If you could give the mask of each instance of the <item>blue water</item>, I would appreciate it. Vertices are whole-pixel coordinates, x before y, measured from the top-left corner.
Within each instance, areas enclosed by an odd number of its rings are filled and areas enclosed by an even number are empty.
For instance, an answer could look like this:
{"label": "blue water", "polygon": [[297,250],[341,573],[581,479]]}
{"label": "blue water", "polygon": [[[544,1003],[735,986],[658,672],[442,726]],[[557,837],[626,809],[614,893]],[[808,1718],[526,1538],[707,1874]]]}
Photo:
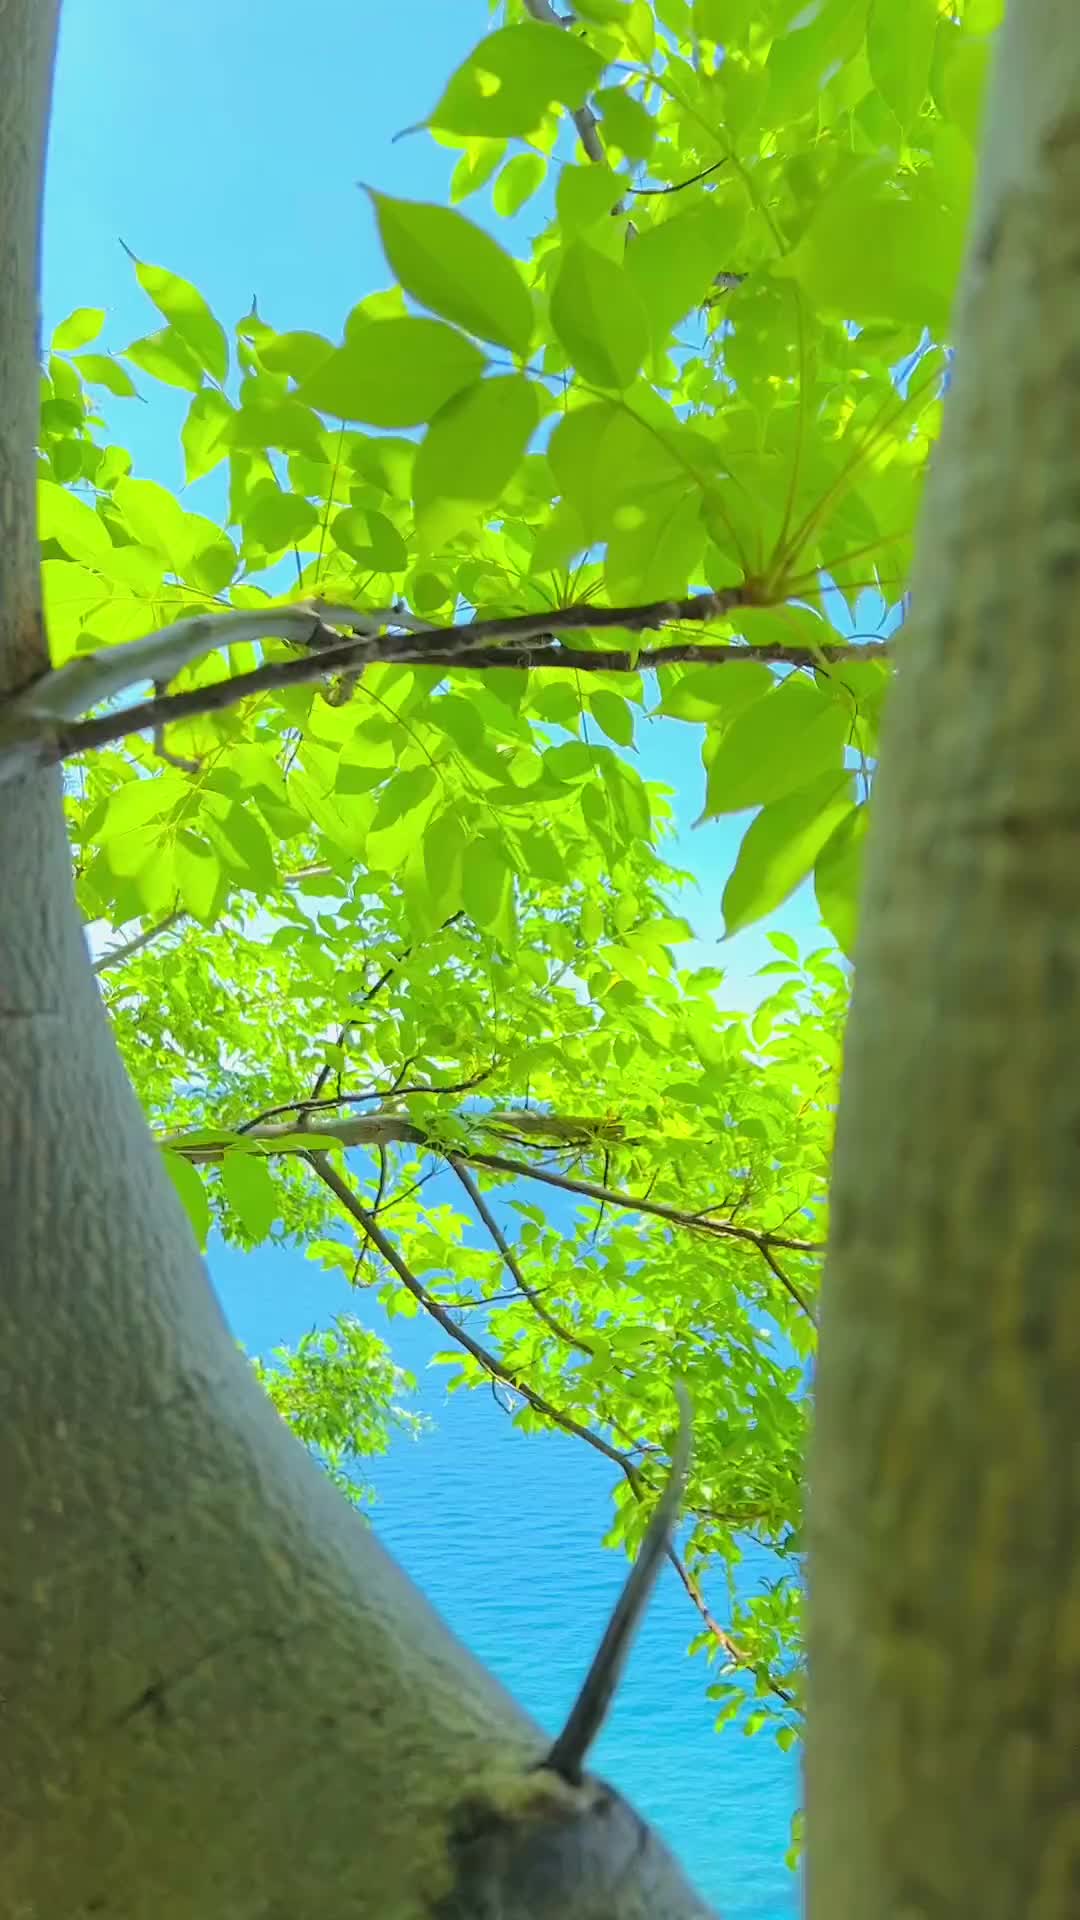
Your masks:
{"label": "blue water", "polygon": [[[572,1701],[626,1571],[626,1559],[600,1545],[610,1517],[611,1466],[599,1456],[562,1434],[520,1434],[487,1392],[446,1394],[443,1369],[428,1365],[446,1337],[421,1320],[386,1323],[375,1301],[287,1249],[267,1247],[245,1256],[216,1243],[210,1247],[211,1270],[231,1326],[249,1352],[264,1354],[347,1311],[389,1336],[397,1359],[418,1376],[416,1405],[433,1423],[418,1441],[400,1435],[368,1474],[380,1497],[373,1520],[381,1539],[461,1638],[499,1677],[541,1724],[554,1732]],[[594,1753],[595,1769],[618,1785],[662,1832],[697,1885],[727,1920],[791,1920],[799,1908],[798,1885],[783,1860],[798,1794],[797,1760],[781,1753],[767,1733],[747,1739],[739,1730],[714,1731],[704,1660],[685,1656],[698,1619],[671,1569],[665,1568],[610,1719]],[[765,1556],[748,1555],[743,1578],[751,1589],[766,1570]],[[718,1585],[712,1597],[722,1617],[725,1597]]]}

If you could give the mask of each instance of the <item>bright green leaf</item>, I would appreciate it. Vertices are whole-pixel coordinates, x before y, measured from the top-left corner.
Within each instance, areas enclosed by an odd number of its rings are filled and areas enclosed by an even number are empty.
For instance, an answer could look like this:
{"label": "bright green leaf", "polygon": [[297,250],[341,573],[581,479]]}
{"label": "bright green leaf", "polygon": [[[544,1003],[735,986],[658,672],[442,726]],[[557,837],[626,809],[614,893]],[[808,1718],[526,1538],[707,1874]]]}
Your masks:
{"label": "bright green leaf", "polygon": [[389,263],[406,292],[437,315],[523,357],[528,351],[534,329],[531,298],[516,264],[490,236],[454,209],[393,199],[372,192],[381,241]]}
{"label": "bright green leaf", "polygon": [[940,18],[938,0],[871,0],[866,42],[871,74],[875,83],[905,131],[916,118],[929,92],[931,63]]}
{"label": "bright green leaf", "polygon": [[632,160],[644,161],[651,153],[656,133],[656,123],[642,103],[622,87],[609,87],[597,91],[592,104],[602,117],[602,130],[606,144],[613,143]]}
{"label": "bright green leaf", "polygon": [[274,480],[264,479],[258,483],[249,498],[243,517],[245,537],[253,541],[270,553],[277,553],[289,546],[301,544],[317,524],[318,516],[315,508],[306,498],[278,487]]}
{"label": "bright green leaf", "polygon": [[224,381],[228,372],[228,345],[225,330],[213,315],[204,298],[192,284],[163,268],[137,261],[136,274],[140,284],[166,320],[182,339],[201,367],[206,369],[216,381]]}
{"label": "bright green leaf", "polygon": [[353,507],[338,513],[330,526],[333,542],[359,564],[370,569],[388,573],[404,571],[408,564],[408,552],[402,536],[386,516],[376,511]]}
{"label": "bright green leaf", "polygon": [[185,457],[185,480],[189,484],[209,472],[226,456],[233,412],[230,402],[214,388],[204,387],[194,395],[181,431],[181,440]]}
{"label": "bright green leaf", "polygon": [[105,309],[77,308],[55,329],[51,344],[54,351],[75,351],[98,337],[105,323]]}
{"label": "bright green leaf", "polygon": [[495,183],[492,197],[495,210],[501,217],[513,217],[543,183],[547,170],[547,164],[543,156],[533,151],[515,154],[502,168]]}
{"label": "bright green leaf", "polygon": [[763,809],[749,827],[740,846],[736,864],[725,886],[722,903],[726,938],[778,908],[810,872],[820,852],[851,805],[852,775],[831,770]]}
{"label": "bright green leaf", "polygon": [[473,526],[498,499],[518,467],[539,419],[539,402],[536,387],[523,375],[483,380],[452,397],[433,419],[417,454],[413,478],[418,537],[429,546],[439,546],[463,528]]}
{"label": "bright green leaf", "polygon": [[205,1251],[212,1219],[210,1205],[197,1167],[184,1156],[168,1150],[162,1150],[162,1160],[183,1205],[200,1250]]}
{"label": "bright green leaf", "polygon": [[205,838],[185,828],[178,836],[175,848],[176,882],[184,908],[205,926],[212,927],[220,909],[223,881],[220,858]]}
{"label": "bright green leaf", "polygon": [[661,349],[667,342],[674,326],[707,298],[717,274],[735,258],[735,248],[741,232],[742,216],[731,209],[705,203],[645,229],[627,250],[626,271],[643,304],[649,320],[654,348]]}
{"label": "bright green leaf", "polygon": [[603,60],[583,39],[556,26],[531,21],[498,29],[485,38],[454,73],[428,124],[452,133],[494,136],[526,136],[534,132],[552,102],[573,110],[581,107],[603,71]]}
{"label": "bright green leaf", "polygon": [[607,737],[620,746],[631,747],[634,740],[634,724],[632,711],[626,700],[617,694],[601,690],[590,694],[589,705],[591,712]]}
{"label": "bright green leaf", "polygon": [[648,348],[649,338],[645,309],[628,272],[582,241],[575,241],[565,250],[550,304],[552,326],[574,365],[595,386],[624,389],[633,384]]}
{"label": "bright green leaf", "polygon": [[124,357],[162,383],[195,392],[203,386],[203,372],[200,360],[192,351],[183,337],[175,328],[167,327],[130,344],[124,351]]}
{"label": "bright green leaf", "polygon": [[[907,321],[941,331],[947,324],[965,235],[958,219],[925,195],[918,200],[903,197],[890,187],[891,162],[867,160],[821,200],[808,229],[794,252],[776,269],[795,278],[816,304],[849,320],[863,322],[875,320]],[[873,233],[874,246],[865,244],[868,233]]]}
{"label": "bright green leaf", "polygon": [[869,808],[864,804],[851,809],[841,820],[817,857],[814,872],[815,895],[822,920],[845,955],[852,960],[854,956],[859,901],[862,879],[864,842],[869,822]]}
{"label": "bright green leaf", "polygon": [[466,909],[479,928],[493,932],[504,941],[512,941],[515,932],[513,874],[507,863],[503,841],[490,834],[483,834],[471,842],[463,865],[463,896]]}
{"label": "bright green leaf", "polygon": [[707,796],[703,819],[776,801],[832,768],[840,769],[850,724],[848,705],[800,674],[791,674],[762,700],[754,700],[718,738],[713,734],[706,741]]}
{"label": "bright green leaf", "polygon": [[370,322],[353,343],[337,350],[300,386],[300,399],[320,412],[384,427],[412,427],[428,421],[453,394],[479,378],[487,362],[477,347],[455,329],[439,321],[410,317]]}
{"label": "bright green leaf", "polygon": [[137,390],[126,369],[110,356],[102,354],[80,354],[75,357],[75,364],[84,380],[89,384],[103,387],[118,397],[137,397]]}
{"label": "bright green leaf", "polygon": [[274,1184],[265,1157],[251,1152],[225,1153],[221,1163],[221,1180],[229,1205],[235,1212],[249,1237],[260,1243],[270,1233],[277,1215],[277,1202]]}
{"label": "bright green leaf", "polygon": [[108,575],[115,549],[103,520],[85,500],[50,481],[40,481],[38,492],[38,531],[41,540],[55,539],[71,558],[101,569]]}
{"label": "bright green leaf", "polygon": [[561,169],[556,186],[556,210],[564,239],[568,239],[610,215],[626,189],[626,181],[605,164],[576,165],[568,163]]}

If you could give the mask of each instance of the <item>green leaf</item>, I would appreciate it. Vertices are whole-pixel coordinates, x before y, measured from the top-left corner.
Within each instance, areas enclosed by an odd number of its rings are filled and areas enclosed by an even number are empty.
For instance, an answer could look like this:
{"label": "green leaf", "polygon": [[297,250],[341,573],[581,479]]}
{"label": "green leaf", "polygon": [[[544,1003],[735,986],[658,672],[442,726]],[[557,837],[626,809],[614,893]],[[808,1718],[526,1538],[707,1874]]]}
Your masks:
{"label": "green leaf", "polygon": [[930,71],[940,17],[937,0],[871,0],[866,45],[872,79],[905,131],[914,122],[930,90]]}
{"label": "green leaf", "polygon": [[388,262],[406,292],[437,315],[522,357],[529,351],[534,325],[532,302],[517,265],[491,237],[454,209],[393,199],[371,191],[382,243]]}
{"label": "green leaf", "polygon": [[54,331],[51,344],[54,351],[74,351],[98,337],[105,323],[105,310],[85,307],[76,309]]}
{"label": "green leaf", "polygon": [[277,1215],[277,1202],[274,1184],[265,1157],[259,1154],[239,1152],[224,1154],[220,1168],[222,1183],[229,1204],[252,1240],[260,1243],[270,1233]]}
{"label": "green leaf", "polygon": [[869,825],[869,808],[864,804],[853,808],[840,822],[818,856],[814,871],[815,894],[821,918],[843,953],[851,960],[854,956],[859,901],[862,879],[865,836]]}
{"label": "green leaf", "polygon": [[107,355],[99,354],[82,354],[75,357],[74,363],[83,379],[90,385],[101,386],[119,397],[137,397],[137,390],[130,376],[118,361]]}
{"label": "green leaf", "polygon": [[259,339],[257,347],[260,363],[270,372],[284,372],[297,381],[304,379],[334,350],[332,343],[323,336],[309,331],[296,331],[281,335],[273,335]]}
{"label": "green leaf", "polygon": [[195,392],[203,386],[203,373],[201,363],[178,331],[170,326],[130,344],[124,351],[124,357],[162,383]]}
{"label": "green leaf", "polygon": [[[947,326],[964,238],[961,222],[924,192],[920,200],[902,197],[891,184],[892,162],[873,159],[856,168],[819,203],[809,227],[796,249],[773,269],[775,273],[793,276],[817,305],[858,323],[879,320],[926,325],[939,332]],[[865,243],[869,232],[875,237],[872,248]]]}
{"label": "green leaf", "polygon": [[388,573],[404,571],[408,564],[408,553],[404,539],[388,518],[377,511],[352,507],[336,515],[331,525],[331,534],[335,545],[345,551],[359,564],[367,568]]}
{"label": "green leaf", "polygon": [[128,527],[139,543],[156,551],[174,572],[181,573],[191,548],[191,538],[185,513],[174,496],[155,482],[125,477],[117,482],[113,497]]}
{"label": "green leaf", "polygon": [[515,930],[513,874],[507,863],[503,841],[492,834],[483,834],[471,842],[463,866],[463,897],[466,910],[479,928],[492,932],[508,944],[513,941]]}
{"label": "green leaf", "polygon": [[587,380],[601,387],[624,389],[633,384],[649,346],[649,330],[644,307],[628,272],[582,241],[574,241],[565,251],[550,302],[551,322],[570,359]]}
{"label": "green leaf", "polygon": [[568,239],[610,215],[626,189],[626,181],[605,164],[576,165],[567,163],[561,170],[556,187],[556,210],[564,239]]}
{"label": "green leaf", "polygon": [[261,452],[270,449],[307,455],[321,461],[324,455],[321,427],[314,409],[293,395],[271,399],[249,399],[232,414],[227,431],[229,445],[236,449]]}
{"label": "green leaf", "polygon": [[701,493],[685,479],[642,507],[625,509],[626,527],[610,535],[605,563],[605,581],[613,603],[631,599],[646,600],[683,597],[704,553],[705,533],[700,514]]}
{"label": "green leaf", "polygon": [[169,1150],[162,1150],[162,1159],[185,1210],[200,1250],[205,1251],[211,1224],[211,1211],[209,1202],[197,1167],[184,1156]]}
{"label": "green leaf", "polygon": [[181,438],[185,459],[185,482],[190,484],[212,470],[227,455],[233,410],[225,396],[213,388],[205,387],[194,395],[181,431]]}
{"label": "green leaf", "polygon": [[622,87],[611,87],[598,90],[592,103],[602,117],[602,131],[606,145],[610,139],[630,160],[643,161],[649,157],[655,141],[656,124],[643,104]]}
{"label": "green leaf", "polygon": [[301,544],[317,523],[318,517],[315,507],[303,496],[283,490],[272,480],[264,479],[257,484],[245,507],[243,518],[245,539],[253,541],[270,553],[277,553],[289,546]]}
{"label": "green leaf", "polygon": [[53,538],[71,558],[108,572],[115,550],[103,520],[86,501],[51,481],[40,481],[38,491],[38,533],[42,542]]}
{"label": "green leaf", "polygon": [[658,711],[663,715],[691,722],[731,721],[748,706],[764,697],[775,686],[775,677],[764,664],[742,659],[736,655],[720,664],[682,670],[676,678],[674,670],[665,670],[660,678],[665,691]]}
{"label": "green leaf", "polygon": [[455,72],[428,122],[431,127],[465,135],[526,136],[535,131],[552,102],[572,111],[582,107],[603,71],[603,60],[582,38],[559,27],[531,21],[498,29],[486,37]]}
{"label": "green leaf", "polygon": [[201,368],[205,368],[217,382],[224,381],[228,372],[229,354],[225,330],[213,315],[204,298],[192,284],[165,269],[136,261],[136,275],[141,285],[164,318],[182,339]]}
{"label": "green leaf", "polygon": [[634,743],[634,723],[632,710],[625,699],[614,693],[601,690],[591,693],[589,700],[590,710],[607,737],[620,746],[629,747]]}
{"label": "green leaf", "polygon": [[535,386],[521,374],[483,380],[453,396],[434,418],[416,456],[413,479],[418,538],[429,547],[438,547],[465,527],[474,526],[499,499],[518,467],[539,420],[539,400]]}
{"label": "green leaf", "polygon": [[730,268],[741,233],[742,219],[731,209],[723,210],[707,202],[643,230],[626,252],[626,272],[637,291],[648,317],[654,349],[664,348],[675,325],[706,300],[718,271]]}
{"label": "green leaf", "polygon": [[178,836],[175,848],[176,882],[182,904],[191,915],[205,926],[212,927],[219,912],[224,888],[220,857],[205,838],[185,828]]}
{"label": "green leaf", "polygon": [[272,845],[253,807],[235,801],[222,820],[206,819],[207,829],[236,875],[257,894],[271,893],[277,885],[277,869]]}
{"label": "green leaf", "polygon": [[846,704],[800,674],[791,674],[762,700],[757,700],[736,717],[718,739],[713,733],[706,742],[707,798],[702,820],[774,802],[832,768],[839,772],[851,719]]}
{"label": "green leaf", "polygon": [[452,395],[479,378],[487,361],[476,346],[455,329],[439,321],[410,317],[368,322],[357,341],[337,350],[300,386],[300,399],[320,412],[383,427],[412,427],[428,421]]}
{"label": "green leaf", "polygon": [[535,194],[546,176],[547,164],[543,156],[533,151],[514,155],[503,167],[494,185],[492,198],[495,211],[502,217],[512,217]]}
{"label": "green leaf", "polygon": [[734,869],[725,887],[722,904],[726,938],[778,908],[810,872],[820,852],[851,805],[852,775],[832,770],[761,810],[744,835]]}

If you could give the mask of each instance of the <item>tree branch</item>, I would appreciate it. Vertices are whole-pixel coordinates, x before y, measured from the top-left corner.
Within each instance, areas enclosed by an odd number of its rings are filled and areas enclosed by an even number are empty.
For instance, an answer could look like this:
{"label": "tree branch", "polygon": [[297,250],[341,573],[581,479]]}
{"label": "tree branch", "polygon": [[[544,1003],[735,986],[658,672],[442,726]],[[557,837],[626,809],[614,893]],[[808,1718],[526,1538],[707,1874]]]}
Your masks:
{"label": "tree branch", "polygon": [[[635,1462],[626,1454],[547,1401],[456,1322],[441,1303],[432,1296],[345,1181],[330,1164],[325,1154],[314,1151],[303,1156],[321,1181],[328,1187],[405,1287],[450,1338],[465,1349],[490,1376],[520,1394],[531,1406],[567,1434],[577,1437],[612,1461],[624,1476],[637,1500],[656,1493]],[[721,1628],[707,1607],[696,1579],[690,1574],[674,1546],[669,1544],[666,1554],[707,1627],[735,1663],[743,1667],[749,1663],[735,1640]],[[791,1695],[770,1679],[770,1689],[786,1704],[791,1704]]]}
{"label": "tree branch", "polygon": [[[573,669],[577,671],[633,671],[692,661],[714,664],[750,658],[801,665],[888,652],[887,643],[832,644],[818,648],[679,645],[650,652],[565,649],[552,637],[565,632],[621,630],[643,632],[726,619],[737,608],[767,605],[755,588],[746,586],[634,606],[602,607],[586,602],[544,612],[490,618],[442,628],[420,626],[395,610],[374,614],[311,602],[297,607],[199,617],[139,640],[79,658],[38,678],[0,705],[0,779],[7,780],[35,765],[50,765],[128,735],[227,708],[257,694],[320,681],[334,674],[379,663],[447,668],[463,666]],[[147,680],[164,677],[163,661],[176,660],[175,670],[220,648],[276,636],[305,649],[301,658],[268,663],[247,673],[84,720],[75,717]],[[370,632],[380,621],[383,627],[413,625],[413,632]],[[331,618],[358,631],[347,637],[326,622]]]}
{"label": "tree branch", "polygon": [[564,1326],[550,1313],[533,1288],[526,1282],[519,1263],[496,1218],[462,1159],[458,1155],[450,1154],[448,1163],[469,1197],[475,1210],[488,1232],[513,1280],[536,1314],[562,1342],[589,1356],[594,1352],[593,1348]]}

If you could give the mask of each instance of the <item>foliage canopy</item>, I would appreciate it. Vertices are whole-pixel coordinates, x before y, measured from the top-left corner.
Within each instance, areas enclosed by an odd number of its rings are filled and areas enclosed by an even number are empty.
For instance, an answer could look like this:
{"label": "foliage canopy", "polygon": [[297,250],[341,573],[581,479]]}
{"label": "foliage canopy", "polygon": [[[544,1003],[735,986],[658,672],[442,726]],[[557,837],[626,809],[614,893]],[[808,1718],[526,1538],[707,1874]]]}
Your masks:
{"label": "foliage canopy", "polygon": [[[186,278],[138,260],[133,267],[156,315],[145,338],[106,350],[104,311],[82,307],[56,328],[42,372],[39,525],[53,668],[86,670],[60,733],[81,910],[99,932],[101,986],[127,1063],[200,1240],[213,1223],[244,1247],[283,1236],[377,1292],[390,1313],[431,1312],[445,1329],[452,1385],[505,1384],[526,1427],[557,1420],[618,1467],[613,1541],[640,1541],[671,1433],[670,1376],[686,1378],[697,1408],[684,1580],[699,1612],[719,1713],[794,1739],[800,1722],[799,1549],[806,1396],[846,982],[837,954],[774,935],[776,990],[750,1021],[722,1012],[722,975],[683,966],[687,879],[670,864],[671,797],[638,774],[635,749],[651,723],[682,727],[700,755],[704,819],[754,810],[723,896],[729,933],[763,919],[812,874],[823,922],[849,957],[889,649],[852,637],[860,593],[903,599],[924,468],[940,422],[949,308],[966,227],[981,88],[999,0],[579,0],[569,32],[543,0],[507,0],[492,31],[462,62],[424,124],[456,157],[449,206],[419,206],[370,189],[392,283],[344,316],[340,340],[280,331],[255,309],[227,327]],[[403,1386],[381,1341],[348,1321],[265,1377],[279,1406],[332,1467],[383,1444]],[[186,393],[183,498],[135,474],[101,413],[160,382]],[[353,653],[318,680],[296,639],[251,637],[264,614],[317,599],[312,645],[368,616]],[[177,672],[135,671],[102,696],[101,663],[210,611],[216,618]],[[785,1577],[756,1599],[716,1598],[747,1534],[779,1552]],[[489,229],[531,205],[539,228],[528,259],[516,260]],[[469,622],[519,618],[529,632],[469,648]],[[125,694],[149,678],[157,700],[125,718]],[[229,680],[281,667],[243,700]],[[484,194],[496,217],[481,224],[460,209]],[[568,1194],[555,1226],[544,1201]]]}

